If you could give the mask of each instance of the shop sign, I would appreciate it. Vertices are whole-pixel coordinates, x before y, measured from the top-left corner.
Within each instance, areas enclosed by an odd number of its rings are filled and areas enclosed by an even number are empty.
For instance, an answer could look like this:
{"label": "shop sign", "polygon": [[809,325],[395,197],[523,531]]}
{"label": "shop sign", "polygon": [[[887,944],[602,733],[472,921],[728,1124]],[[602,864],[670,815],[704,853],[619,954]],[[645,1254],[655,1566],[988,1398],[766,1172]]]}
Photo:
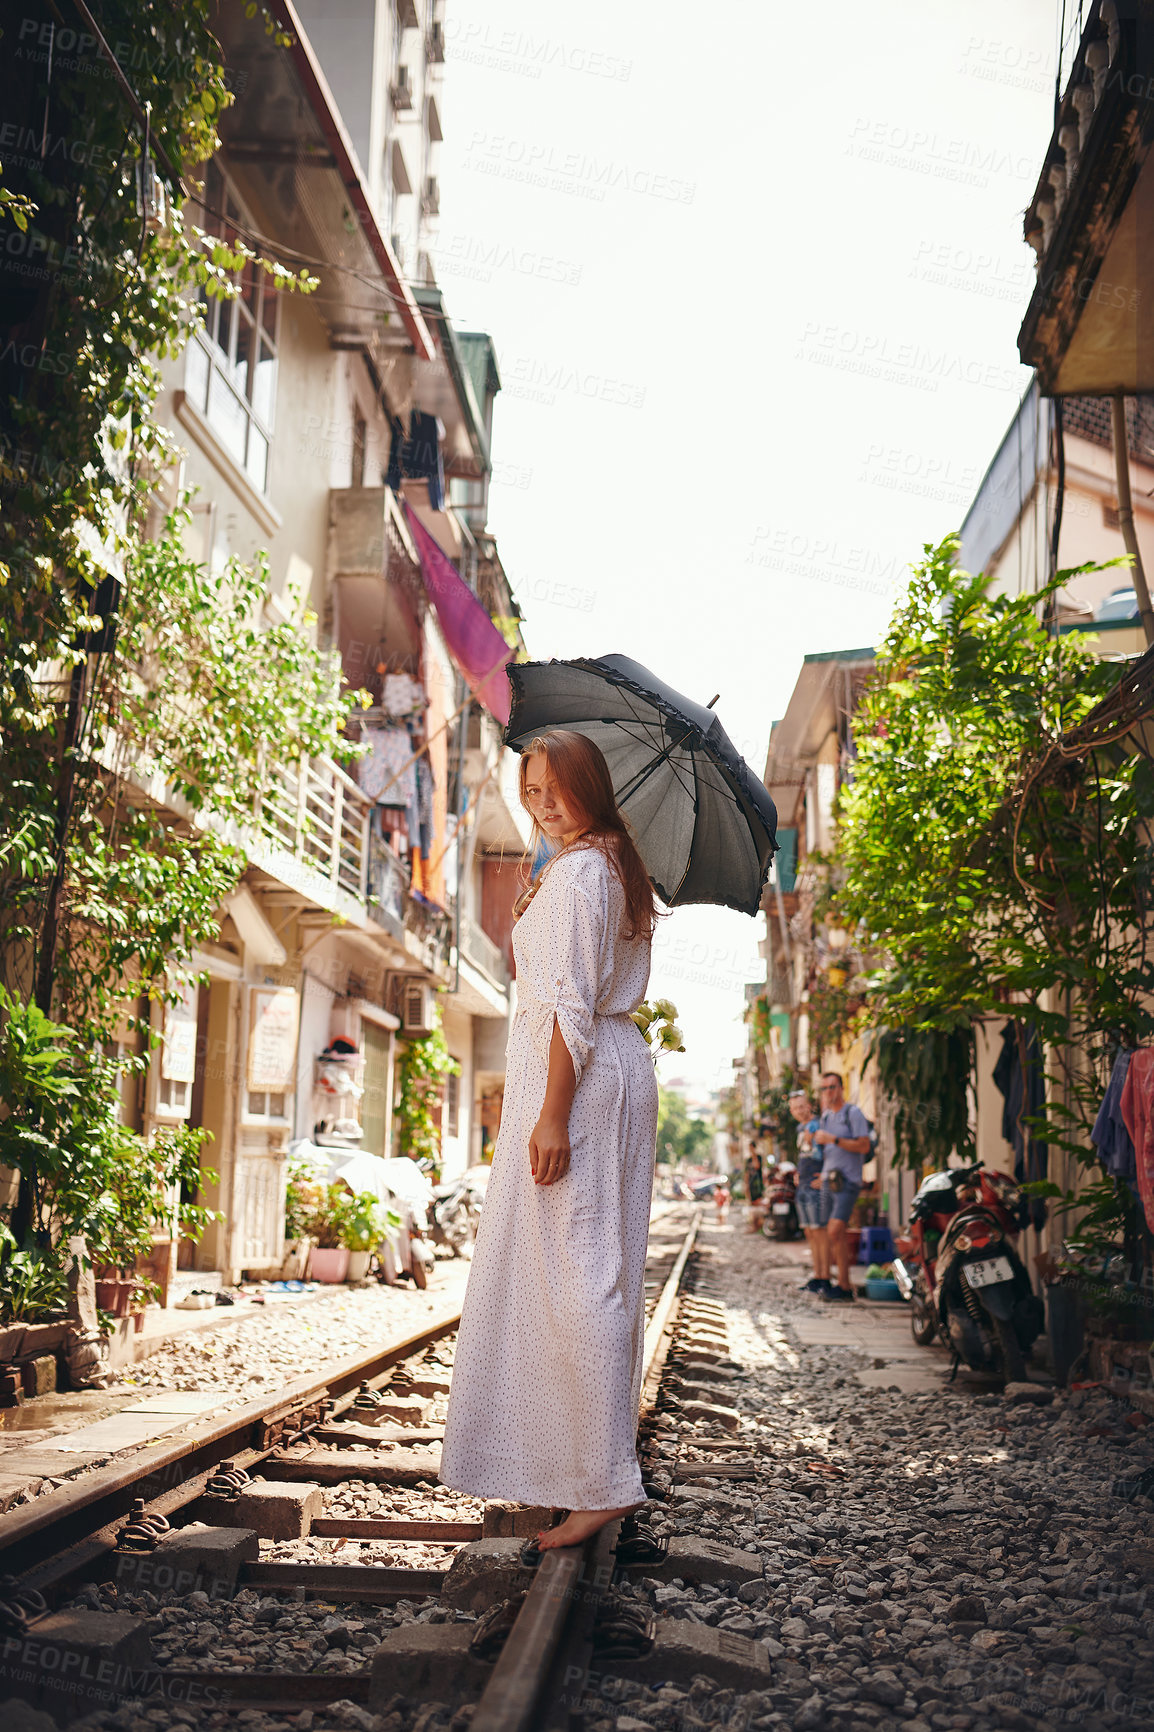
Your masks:
{"label": "shop sign", "polygon": [[194,982],[184,986],[180,1002],[166,1006],[161,1059],[161,1076],[168,1081],[187,1084],[193,1083],[195,1072],[198,988]]}
{"label": "shop sign", "polygon": [[290,988],[258,987],[250,990],[250,1033],[248,1051],[247,1084],[250,1091],[282,1092],[291,1088],[294,1081],[299,1005],[299,994]]}

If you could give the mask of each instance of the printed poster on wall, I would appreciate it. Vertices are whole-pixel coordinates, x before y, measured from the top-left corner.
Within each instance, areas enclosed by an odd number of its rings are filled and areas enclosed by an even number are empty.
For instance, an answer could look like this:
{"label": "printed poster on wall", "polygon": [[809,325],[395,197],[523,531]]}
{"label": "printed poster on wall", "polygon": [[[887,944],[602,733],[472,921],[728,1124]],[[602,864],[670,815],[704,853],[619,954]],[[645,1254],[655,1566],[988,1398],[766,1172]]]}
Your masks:
{"label": "printed poster on wall", "polygon": [[299,1010],[299,994],[291,988],[268,987],[251,989],[247,1085],[250,1091],[282,1092],[291,1088],[295,1079],[295,1064]]}

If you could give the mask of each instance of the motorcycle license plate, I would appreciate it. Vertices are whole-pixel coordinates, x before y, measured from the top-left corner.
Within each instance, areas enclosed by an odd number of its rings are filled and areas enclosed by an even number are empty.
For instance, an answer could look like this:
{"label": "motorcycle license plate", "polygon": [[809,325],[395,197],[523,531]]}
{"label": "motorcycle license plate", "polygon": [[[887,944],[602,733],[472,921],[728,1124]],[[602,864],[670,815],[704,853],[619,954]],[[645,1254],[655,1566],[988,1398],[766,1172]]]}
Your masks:
{"label": "motorcycle license plate", "polygon": [[991,1259],[973,1262],[965,1265],[965,1272],[967,1279],[972,1287],[982,1287],[1013,1279],[1013,1269],[1008,1257],[996,1257]]}
{"label": "motorcycle license plate", "polygon": [[776,1215],[787,1215],[790,1211],[790,1204],[786,1203],[776,1203],[772,1205],[772,1213]]}

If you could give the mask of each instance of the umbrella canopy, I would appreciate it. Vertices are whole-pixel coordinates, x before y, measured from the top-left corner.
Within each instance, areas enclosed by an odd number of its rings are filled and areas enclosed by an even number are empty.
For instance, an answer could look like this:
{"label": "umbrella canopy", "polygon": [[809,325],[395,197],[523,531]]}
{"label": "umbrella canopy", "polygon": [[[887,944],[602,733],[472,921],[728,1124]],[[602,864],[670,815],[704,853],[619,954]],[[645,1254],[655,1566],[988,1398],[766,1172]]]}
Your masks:
{"label": "umbrella canopy", "polygon": [[667,906],[711,902],[756,915],[776,843],[776,808],[765,787],[739,755],[712,709],[686,698],[629,657],[610,655],[597,658],[508,665],[514,704],[505,737],[511,748],[523,752],[535,737],[553,728],[582,733],[598,745],[607,760],[619,806],[627,817],[654,887]]}

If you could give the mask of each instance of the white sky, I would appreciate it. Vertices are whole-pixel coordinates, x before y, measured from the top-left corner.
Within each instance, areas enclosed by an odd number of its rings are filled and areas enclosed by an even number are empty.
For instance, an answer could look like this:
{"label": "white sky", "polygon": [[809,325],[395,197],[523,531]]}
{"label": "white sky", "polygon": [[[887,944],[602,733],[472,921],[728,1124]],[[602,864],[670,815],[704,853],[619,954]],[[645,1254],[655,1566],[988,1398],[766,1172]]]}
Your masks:
{"label": "white sky", "polygon": [[[525,0],[449,0],[437,275],[456,326],[492,332],[505,386],[496,403],[491,517],[534,659],[625,652],[703,703],[715,693],[724,726],[760,775],[772,719],[782,714],[804,653],[873,644],[884,629],[905,565],[961,520],[1028,379],[1014,344],[1033,274],[1020,226],[1051,130],[1057,9],[1052,0],[832,1],[820,8],[739,0],[718,13],[677,0],[542,6]],[[651,991],[678,1002],[688,1051],[661,1069],[711,1089],[732,1079],[731,1059],[744,1048],[742,982],[765,975],[755,947],[764,923],[724,910],[677,910],[659,931]]]}

